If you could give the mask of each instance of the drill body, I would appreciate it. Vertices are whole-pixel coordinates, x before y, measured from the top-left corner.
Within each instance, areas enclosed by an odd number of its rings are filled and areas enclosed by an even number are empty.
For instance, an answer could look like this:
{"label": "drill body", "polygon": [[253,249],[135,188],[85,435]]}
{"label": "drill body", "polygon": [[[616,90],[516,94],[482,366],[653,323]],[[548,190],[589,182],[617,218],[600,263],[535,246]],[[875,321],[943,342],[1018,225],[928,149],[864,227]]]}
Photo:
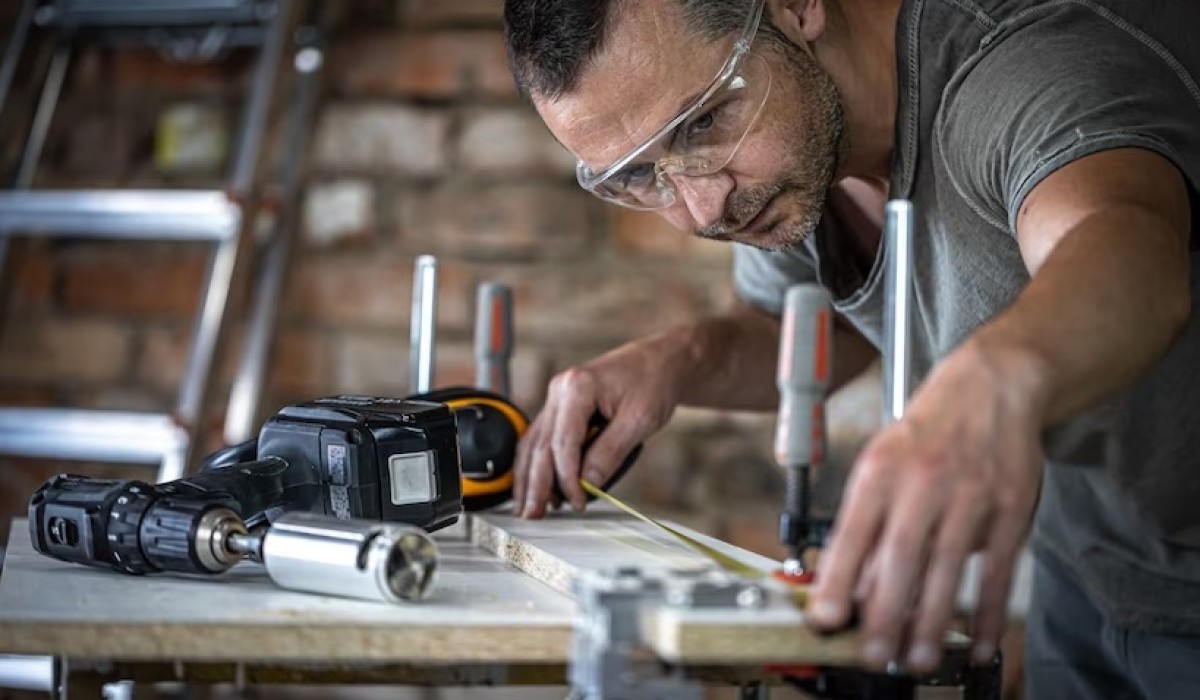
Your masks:
{"label": "drill body", "polygon": [[461,475],[454,415],[447,406],[433,402],[353,396],[337,396],[289,406],[265,423],[257,440],[214,453],[199,474],[155,486],[136,481],[108,481],[68,475],[54,476],[36,492],[29,505],[31,539],[36,550],[54,558],[132,573],[175,572],[216,574],[229,566],[216,542],[223,513],[231,512],[250,528],[266,524],[284,512],[307,512],[349,519],[401,522],[432,531],[456,522],[462,510]]}

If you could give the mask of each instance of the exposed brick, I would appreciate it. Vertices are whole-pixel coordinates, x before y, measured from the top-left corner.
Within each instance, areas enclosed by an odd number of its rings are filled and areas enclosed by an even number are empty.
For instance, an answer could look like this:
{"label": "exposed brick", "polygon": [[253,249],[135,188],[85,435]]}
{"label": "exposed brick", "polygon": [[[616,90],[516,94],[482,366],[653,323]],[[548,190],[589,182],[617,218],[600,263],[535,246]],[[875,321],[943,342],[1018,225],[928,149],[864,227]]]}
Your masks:
{"label": "exposed brick", "polygon": [[115,382],[122,374],[130,360],[131,330],[123,324],[104,320],[51,318],[9,319],[0,342],[0,380],[16,383],[59,382]]}
{"label": "exposed brick", "polygon": [[250,56],[249,52],[237,52],[226,61],[216,62],[180,62],[165,60],[157,50],[149,48],[123,47],[109,51],[108,61],[112,85],[121,90],[136,91],[148,88],[168,89],[175,92],[186,91],[226,91],[238,89],[238,84],[245,75]]}
{"label": "exposed brick", "polygon": [[344,242],[371,237],[375,229],[376,219],[374,190],[369,182],[361,180],[340,180],[309,185],[304,200],[304,235],[307,242],[316,246],[328,246]]}
{"label": "exposed brick", "polygon": [[190,327],[180,324],[178,325],[156,326],[145,329],[140,336],[140,348],[136,369],[136,376],[138,381],[154,387],[164,392],[178,390],[186,363],[188,349],[191,339]]}
{"label": "exposed brick", "polygon": [[589,261],[576,264],[508,266],[482,270],[479,277],[506,283],[513,287],[516,332],[531,342],[578,345],[618,342],[661,330],[697,317],[712,306],[707,288],[694,284],[665,268],[625,267],[614,269]]}
{"label": "exposed brick", "polygon": [[77,311],[101,312],[142,316],[190,318],[196,313],[207,264],[206,246],[192,245],[184,249],[177,246],[170,250],[158,247],[148,249],[132,244],[90,244],[73,249],[70,256],[62,263],[62,301],[66,308]]}
{"label": "exposed brick", "polygon": [[[144,103],[138,104],[144,114],[135,114],[128,100],[109,92],[97,93],[82,91],[64,99],[57,111],[60,117],[53,122],[42,164],[49,164],[66,174],[91,179],[123,174],[133,162],[136,142],[139,137],[147,136],[152,128],[153,116]],[[103,77],[84,84],[104,84]]]}
{"label": "exposed brick", "polygon": [[466,116],[458,148],[459,162],[469,170],[487,174],[496,174],[510,177],[526,174],[550,174],[574,176],[576,159],[555,140],[534,111],[528,106],[486,109]]}
{"label": "exposed brick", "polygon": [[502,17],[503,0],[398,0],[398,11],[401,19],[407,23],[418,24],[489,23],[499,24]]}
{"label": "exposed brick", "polygon": [[158,412],[170,411],[175,405],[175,395],[156,391],[152,388],[122,383],[117,385],[102,385],[89,389],[71,391],[66,405],[87,409]]}
{"label": "exposed brick", "polygon": [[327,332],[304,328],[287,328],[278,332],[272,346],[271,360],[268,365],[267,383],[271,391],[313,397],[330,392],[333,376],[333,350]]}
{"label": "exposed brick", "polygon": [[449,120],[447,115],[436,110],[384,104],[353,105],[342,103],[327,108],[321,116],[315,143],[317,165],[337,170],[371,170],[386,169],[390,172],[415,175],[431,175],[444,171],[447,165],[446,142]]}
{"label": "exposed brick", "polygon": [[34,386],[16,386],[6,385],[0,387],[0,405],[9,406],[47,406],[54,405],[60,402],[60,394],[44,385]]}
{"label": "exposed brick", "polygon": [[398,330],[387,332],[376,331],[347,333],[335,342],[334,379],[333,384],[339,392],[361,393],[385,396],[402,396],[409,393],[408,336]]}
{"label": "exposed brick", "polygon": [[500,31],[492,30],[456,30],[429,32],[368,32],[350,36],[337,44],[331,57],[331,72],[339,76],[338,90],[348,96],[387,97],[449,98],[469,94],[504,97],[515,94],[515,87],[507,66],[505,49]]}
{"label": "exposed brick", "polygon": [[503,184],[490,186],[473,186],[449,185],[437,188],[402,213],[407,220],[400,223],[400,235],[407,239],[407,249],[431,249],[466,259],[516,259],[527,258],[560,259],[580,254],[587,249],[590,238],[589,215],[593,205],[586,194],[565,186],[542,184]]}
{"label": "exposed brick", "polygon": [[10,276],[7,281],[9,297],[7,301],[10,309],[26,311],[45,307],[51,299],[54,280],[54,267],[53,254],[46,240],[18,239],[9,240],[7,267],[3,272]]}
{"label": "exposed brick", "polygon": [[[366,326],[408,330],[411,311],[413,257],[384,257],[366,252],[351,255],[328,256],[317,253],[302,256],[294,263],[284,304],[284,317],[342,326]],[[452,261],[440,261],[438,283],[438,327],[442,329],[466,329],[470,321],[473,296],[469,273]]]}
{"label": "exposed brick", "polygon": [[612,206],[607,209],[610,219],[614,245],[622,255],[630,257],[663,258],[676,258],[711,265],[731,265],[733,249],[730,243],[702,239],[677,230],[656,213],[637,211],[622,207]]}

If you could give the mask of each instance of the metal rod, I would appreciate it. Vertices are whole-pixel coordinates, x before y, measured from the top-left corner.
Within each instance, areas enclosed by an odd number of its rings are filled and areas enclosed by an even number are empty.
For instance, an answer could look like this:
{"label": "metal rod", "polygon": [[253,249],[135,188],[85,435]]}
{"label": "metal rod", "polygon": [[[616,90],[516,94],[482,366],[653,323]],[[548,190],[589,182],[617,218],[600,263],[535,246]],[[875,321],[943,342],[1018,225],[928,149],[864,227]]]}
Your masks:
{"label": "metal rod", "polygon": [[247,337],[240,367],[232,385],[224,430],[224,439],[229,444],[241,443],[250,438],[255,430],[256,418],[264,386],[279,302],[294,242],[297,223],[297,194],[299,187],[299,174],[303,168],[303,140],[310,129],[317,101],[323,55],[316,46],[305,46],[295,53],[294,65],[298,76],[293,108],[284,141],[284,155],[280,162],[278,175],[280,207],[255,289],[254,306],[247,324]]}
{"label": "metal rod", "polygon": [[15,72],[23,52],[26,39],[33,21],[34,12],[37,0],[25,0],[10,37],[0,69],[0,114],[6,105]]}
{"label": "metal rod", "polygon": [[410,341],[410,359],[411,365],[410,392],[423,393],[430,391],[434,372],[434,355],[436,324],[437,259],[430,255],[422,255],[417,258],[415,265]]}
{"label": "metal rod", "polygon": [[278,0],[262,51],[255,68],[230,179],[232,191],[239,197],[246,197],[252,190],[257,168],[259,151],[268,116],[278,68],[283,51],[293,4],[292,0]]}
{"label": "metal rod", "polygon": [[63,42],[56,47],[47,75],[27,143],[20,162],[14,183],[14,189],[23,190],[27,189],[32,185],[38,161],[46,141],[62,88],[64,83],[72,52],[70,44]]}
{"label": "metal rod", "polygon": [[196,321],[191,350],[185,372],[176,411],[177,416],[185,428],[194,435],[202,428],[199,424],[219,336],[225,320],[233,280],[242,242],[237,238],[231,238],[219,244],[211,257],[200,310]]}
{"label": "metal rod", "polygon": [[886,203],[885,238],[887,261],[885,296],[884,379],[884,424],[896,421],[902,417],[911,386],[910,332],[912,292],[912,240],[914,225],[914,215],[912,203],[906,200],[893,200]]}

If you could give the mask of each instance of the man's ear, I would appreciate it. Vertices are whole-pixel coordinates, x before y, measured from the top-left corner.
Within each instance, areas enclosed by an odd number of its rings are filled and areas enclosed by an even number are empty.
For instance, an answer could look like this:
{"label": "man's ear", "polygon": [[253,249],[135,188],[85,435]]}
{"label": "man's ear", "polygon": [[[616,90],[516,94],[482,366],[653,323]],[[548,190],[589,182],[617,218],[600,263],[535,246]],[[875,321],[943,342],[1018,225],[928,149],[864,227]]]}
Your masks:
{"label": "man's ear", "polygon": [[809,46],[825,33],[827,28],[828,12],[827,4],[832,0],[768,0],[768,7],[772,21],[788,38],[798,45],[804,47]]}

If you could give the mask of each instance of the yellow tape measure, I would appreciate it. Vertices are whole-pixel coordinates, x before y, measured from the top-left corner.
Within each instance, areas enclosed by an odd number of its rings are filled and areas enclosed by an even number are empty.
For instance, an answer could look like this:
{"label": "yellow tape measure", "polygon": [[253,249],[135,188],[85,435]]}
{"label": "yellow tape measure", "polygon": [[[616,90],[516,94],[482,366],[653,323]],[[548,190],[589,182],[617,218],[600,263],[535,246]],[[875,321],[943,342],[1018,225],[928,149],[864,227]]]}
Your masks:
{"label": "yellow tape measure", "polygon": [[[643,514],[615,497],[602,490],[587,480],[580,479],[581,486],[588,493],[614,506],[624,512],[667,533],[686,545],[703,554],[726,570],[737,575],[751,578],[781,580],[774,576],[772,571],[764,570],[741,561],[702,542],[680,531]],[[786,583],[788,585],[790,597],[793,604],[801,608],[806,607],[808,598],[808,584]]]}
{"label": "yellow tape measure", "polygon": [[744,576],[759,578],[768,577],[771,573],[745,563],[695,539],[684,533],[645,515],[586,480],[581,480],[582,487],[590,494],[607,502],[628,514],[666,532],[709,558],[730,572]]}

